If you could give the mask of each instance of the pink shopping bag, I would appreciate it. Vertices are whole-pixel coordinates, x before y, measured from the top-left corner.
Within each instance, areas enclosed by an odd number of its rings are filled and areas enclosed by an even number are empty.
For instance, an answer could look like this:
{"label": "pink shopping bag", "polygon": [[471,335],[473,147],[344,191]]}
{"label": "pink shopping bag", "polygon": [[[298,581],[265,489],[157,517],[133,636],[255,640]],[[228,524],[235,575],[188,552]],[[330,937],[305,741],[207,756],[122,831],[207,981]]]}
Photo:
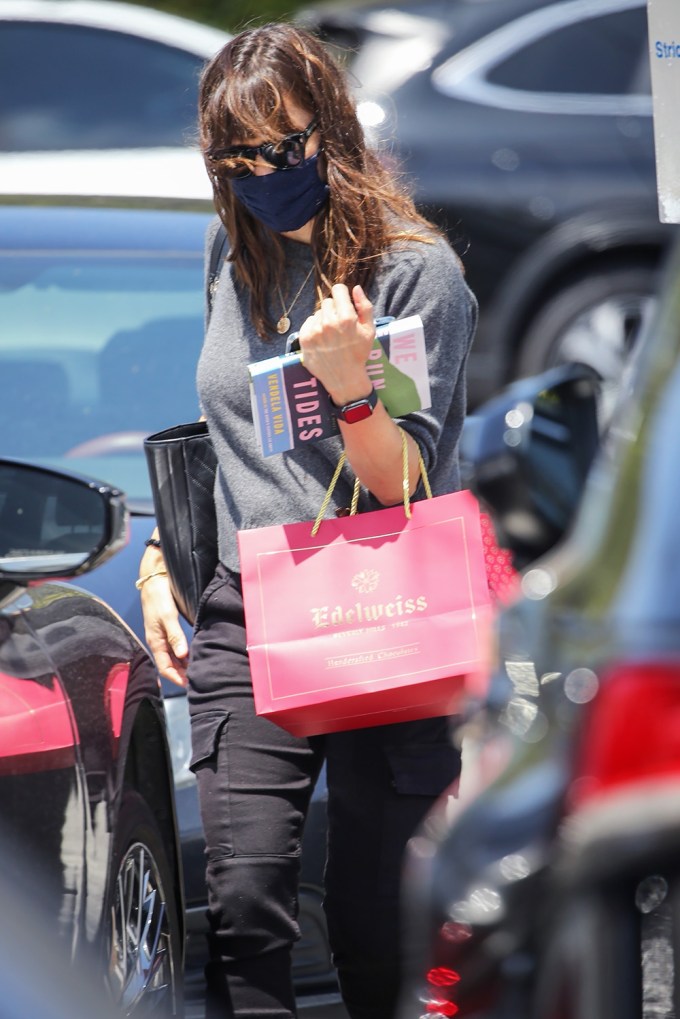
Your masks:
{"label": "pink shopping bag", "polygon": [[257,712],[299,736],[455,713],[470,682],[478,690],[488,671],[488,631],[492,611],[478,503],[471,493],[464,491],[412,503],[410,520],[401,506],[323,521],[315,538],[310,523],[287,524],[238,532],[249,652]]}

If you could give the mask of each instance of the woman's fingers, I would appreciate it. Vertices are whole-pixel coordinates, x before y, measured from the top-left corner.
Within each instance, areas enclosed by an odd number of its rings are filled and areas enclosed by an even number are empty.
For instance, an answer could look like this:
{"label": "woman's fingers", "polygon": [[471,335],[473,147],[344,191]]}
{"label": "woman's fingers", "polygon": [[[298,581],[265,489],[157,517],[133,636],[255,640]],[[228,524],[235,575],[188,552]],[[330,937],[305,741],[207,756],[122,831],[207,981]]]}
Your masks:
{"label": "woman's fingers", "polygon": [[143,590],[142,605],[145,624],[145,636],[159,672],[176,685],[185,686],[187,682],[186,671],[189,650],[187,642],[179,620],[179,615],[166,578],[159,578],[157,584],[155,578],[147,582]]}
{"label": "woman's fingers", "polygon": [[331,290],[331,297],[328,299],[329,303],[329,307],[332,306],[332,314],[338,323],[344,325],[354,325],[357,320],[357,313],[348,289],[346,285],[342,284],[335,284]]}
{"label": "woman's fingers", "polygon": [[187,685],[187,654],[177,654],[170,639],[166,639],[158,633],[156,639],[146,638],[160,674],[175,684],[183,687]]}
{"label": "woman's fingers", "polygon": [[174,656],[168,644],[164,649],[159,648],[155,651],[152,650],[157,669],[161,675],[176,685],[183,687],[187,686],[186,659],[179,659]]}
{"label": "woman's fingers", "polygon": [[373,306],[360,285],[354,287],[351,293],[345,284],[335,284],[331,290],[331,296],[323,300],[320,307],[319,317],[322,328],[328,328],[354,331],[359,324],[362,334],[367,331],[374,333]]}
{"label": "woman's fingers", "polygon": [[332,287],[330,296],[322,301],[319,309],[304,322],[300,330],[300,348],[306,369],[318,379],[328,392],[337,396],[365,392],[367,387],[366,364],[375,336],[375,329],[372,305],[361,287],[354,287],[351,293],[345,284],[336,284]]}

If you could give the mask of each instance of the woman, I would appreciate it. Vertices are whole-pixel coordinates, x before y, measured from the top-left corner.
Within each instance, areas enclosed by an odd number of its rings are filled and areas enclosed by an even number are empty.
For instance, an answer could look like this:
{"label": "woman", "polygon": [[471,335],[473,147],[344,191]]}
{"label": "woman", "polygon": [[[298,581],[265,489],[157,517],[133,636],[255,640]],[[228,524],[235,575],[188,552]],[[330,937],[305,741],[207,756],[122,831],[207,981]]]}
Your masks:
{"label": "woman", "polygon": [[[435,797],[458,775],[460,763],[443,718],[301,739],[255,716],[247,658],[236,534],[239,529],[314,519],[343,446],[349,461],[331,503],[337,512],[349,504],[354,471],[363,484],[360,510],[398,503],[402,500],[402,447],[399,429],[375,395],[366,367],[377,315],[422,315],[427,345],[433,407],[400,420],[408,436],[410,490],[419,498],[419,446],[435,495],[458,488],[458,442],[465,411],[465,364],[476,321],[476,304],[463,279],[460,264],[444,239],[422,218],[366,145],[343,74],[317,39],[290,25],[271,25],[241,32],[205,67],[200,86],[200,141],[231,250],[221,270],[198,368],[198,391],[219,461],[216,495],[221,562],[199,608],[188,668],[193,754],[207,846],[211,956],[207,969],[208,1015],[280,1019],[296,1014],[290,972],[290,950],[297,936],[296,903],[301,834],[312,789],[324,760],[327,765],[329,832],[325,910],[343,997],[352,1019],[392,1017],[399,988],[398,884],[403,847]],[[304,364],[328,391],[338,414],[340,436],[264,460],[258,448],[250,409],[247,364],[284,351],[290,330],[298,330]],[[152,544],[141,562],[140,579],[147,638],[162,673],[184,684],[187,650],[163,567],[162,550]],[[209,252],[217,224],[207,234]]]}

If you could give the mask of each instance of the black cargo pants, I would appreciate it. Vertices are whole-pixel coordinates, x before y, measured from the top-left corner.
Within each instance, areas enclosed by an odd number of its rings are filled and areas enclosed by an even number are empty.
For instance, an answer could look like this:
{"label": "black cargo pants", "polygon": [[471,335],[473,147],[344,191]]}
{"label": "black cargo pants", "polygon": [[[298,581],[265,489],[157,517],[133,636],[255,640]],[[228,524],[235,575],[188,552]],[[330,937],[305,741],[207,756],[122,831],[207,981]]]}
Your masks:
{"label": "black cargo pants", "polygon": [[447,719],[433,719],[300,739],[255,714],[245,641],[243,606],[239,578],[220,565],[201,602],[191,652],[189,687],[193,751],[192,768],[196,773],[206,842],[210,929],[210,960],[207,967],[207,1019],[230,1017],[257,1019],[289,1019],[297,1013],[291,979],[291,948],[298,937],[297,892],[303,826],[312,791],[324,760],[327,764],[328,802],[328,850],[325,878],[325,908],[334,963],[337,969],[343,998],[352,1019],[391,1019],[398,998],[400,970],[399,887],[404,846],[435,798],[459,775],[461,757],[451,744]]}

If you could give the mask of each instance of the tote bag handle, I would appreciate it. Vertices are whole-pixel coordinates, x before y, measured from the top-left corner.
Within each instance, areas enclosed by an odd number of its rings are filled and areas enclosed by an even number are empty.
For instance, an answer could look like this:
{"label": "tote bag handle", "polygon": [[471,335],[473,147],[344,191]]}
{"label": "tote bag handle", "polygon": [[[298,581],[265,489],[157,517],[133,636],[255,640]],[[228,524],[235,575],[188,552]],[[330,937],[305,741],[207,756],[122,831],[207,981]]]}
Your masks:
{"label": "tote bag handle", "polygon": [[[313,525],[311,535],[316,536],[331,499],[342,469],[346,461],[346,452],[343,450],[319,511]],[[399,428],[402,445],[402,480],[404,512],[407,519],[411,518],[408,469],[409,463],[407,437],[403,429]],[[418,447],[418,456],[420,471],[427,497],[432,499],[432,492],[421,452]],[[360,488],[359,479],[355,478],[350,509],[350,515],[356,515]]]}

